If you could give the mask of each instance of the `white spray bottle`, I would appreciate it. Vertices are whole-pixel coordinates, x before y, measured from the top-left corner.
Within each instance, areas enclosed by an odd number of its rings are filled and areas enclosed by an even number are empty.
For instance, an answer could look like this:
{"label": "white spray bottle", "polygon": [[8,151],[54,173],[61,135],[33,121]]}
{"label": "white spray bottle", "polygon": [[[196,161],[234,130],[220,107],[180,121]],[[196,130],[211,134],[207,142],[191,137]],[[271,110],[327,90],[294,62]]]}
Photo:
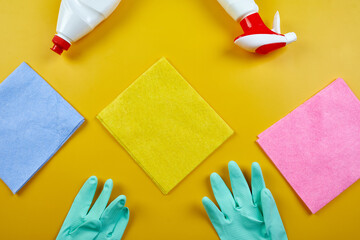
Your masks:
{"label": "white spray bottle", "polygon": [[52,50],[60,55],[64,50],[68,50],[72,43],[78,40],[94,29],[94,28],[111,14],[117,7],[121,0],[62,0],[59,13],[56,31],[58,32],[54,37],[52,41],[55,45],[50,49]]}

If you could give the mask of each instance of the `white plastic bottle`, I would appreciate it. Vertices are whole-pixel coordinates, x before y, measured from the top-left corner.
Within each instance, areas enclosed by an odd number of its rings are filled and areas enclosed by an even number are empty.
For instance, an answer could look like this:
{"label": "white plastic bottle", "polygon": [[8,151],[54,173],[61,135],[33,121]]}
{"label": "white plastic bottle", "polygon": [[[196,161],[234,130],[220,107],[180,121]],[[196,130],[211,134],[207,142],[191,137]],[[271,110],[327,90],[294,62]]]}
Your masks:
{"label": "white plastic bottle", "polygon": [[59,13],[56,31],[58,32],[54,37],[52,41],[55,45],[50,49],[52,50],[60,55],[64,50],[68,50],[72,43],[78,40],[95,28],[95,27],[110,15],[117,7],[121,0],[62,0]]}

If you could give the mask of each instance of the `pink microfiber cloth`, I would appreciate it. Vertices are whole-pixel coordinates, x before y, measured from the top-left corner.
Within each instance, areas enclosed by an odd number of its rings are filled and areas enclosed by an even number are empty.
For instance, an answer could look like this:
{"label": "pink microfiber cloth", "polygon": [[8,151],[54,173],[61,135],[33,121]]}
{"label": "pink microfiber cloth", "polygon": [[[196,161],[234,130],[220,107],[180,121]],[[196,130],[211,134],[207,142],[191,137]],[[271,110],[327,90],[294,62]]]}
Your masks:
{"label": "pink microfiber cloth", "polygon": [[360,175],[360,103],[343,79],[337,79],[324,89],[289,114],[259,135],[257,141],[283,175],[312,212],[314,214],[352,184],[358,180]]}

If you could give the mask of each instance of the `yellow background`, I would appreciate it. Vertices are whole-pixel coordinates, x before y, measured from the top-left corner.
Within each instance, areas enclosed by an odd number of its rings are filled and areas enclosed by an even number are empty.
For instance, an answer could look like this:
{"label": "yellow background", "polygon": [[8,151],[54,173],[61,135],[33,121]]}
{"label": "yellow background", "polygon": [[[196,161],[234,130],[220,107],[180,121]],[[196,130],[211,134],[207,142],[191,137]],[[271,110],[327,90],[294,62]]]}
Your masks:
{"label": "yellow background", "polygon": [[[242,32],[240,26],[230,18],[215,0],[124,0],[110,17],[90,34],[72,46],[69,51],[60,56],[49,50],[56,25],[60,0],[19,0],[15,1],[0,1],[0,80],[5,79],[23,60],[28,63],[86,118],[86,122],[47,164],[15,196],[1,181],[0,186],[0,239],[54,239],[58,232],[76,194],[86,179],[92,175],[98,176],[102,183],[109,177],[116,183],[112,198],[120,194],[126,194],[131,214],[131,218],[123,239],[218,239],[201,204],[201,198],[206,195],[213,199],[208,178],[211,172],[216,171],[227,178],[227,161],[236,160],[249,177],[251,162],[258,161],[262,167],[267,186],[273,192],[289,238],[293,240],[316,239],[358,239],[359,218],[360,182],[356,183],[316,214],[312,215],[255,142],[257,135],[338,77],[343,77],[355,93],[360,98],[359,41],[360,1],[320,0],[257,0],[262,18],[270,27],[275,10],[280,11],[282,32],[293,31],[298,34],[298,41],[267,56],[258,56],[247,53],[233,44],[233,39]],[[168,196],[164,196],[117,142],[101,125],[95,116],[142,73],[162,56],[166,57],[199,93],[236,132],[233,136],[172,191]]]}

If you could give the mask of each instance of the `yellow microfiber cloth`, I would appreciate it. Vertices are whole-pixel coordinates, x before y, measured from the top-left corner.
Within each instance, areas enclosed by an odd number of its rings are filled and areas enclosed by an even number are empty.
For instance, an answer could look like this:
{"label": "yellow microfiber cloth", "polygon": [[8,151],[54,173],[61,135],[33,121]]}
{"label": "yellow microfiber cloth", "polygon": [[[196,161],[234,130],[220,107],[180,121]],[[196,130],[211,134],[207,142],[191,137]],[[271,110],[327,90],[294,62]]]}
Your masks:
{"label": "yellow microfiber cloth", "polygon": [[143,74],[109,105],[99,113],[97,117],[108,130],[152,179],[165,195],[172,189],[208,156],[228,138],[232,135],[233,131],[186,81],[166,59],[162,58]]}

